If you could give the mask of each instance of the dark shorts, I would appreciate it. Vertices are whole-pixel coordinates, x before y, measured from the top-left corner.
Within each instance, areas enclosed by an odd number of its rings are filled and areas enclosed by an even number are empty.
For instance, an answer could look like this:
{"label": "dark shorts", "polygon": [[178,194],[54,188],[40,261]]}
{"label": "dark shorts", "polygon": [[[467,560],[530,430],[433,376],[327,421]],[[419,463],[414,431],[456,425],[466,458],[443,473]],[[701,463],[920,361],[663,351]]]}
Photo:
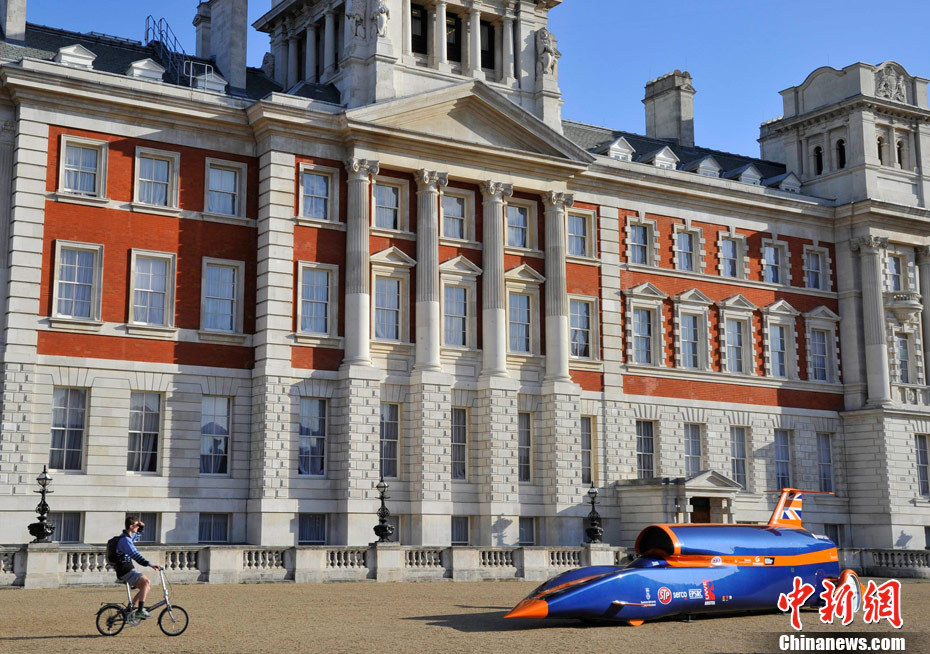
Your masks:
{"label": "dark shorts", "polygon": [[139,580],[143,577],[143,574],[137,570],[133,569],[117,579],[119,582],[126,583],[133,587],[134,587]]}

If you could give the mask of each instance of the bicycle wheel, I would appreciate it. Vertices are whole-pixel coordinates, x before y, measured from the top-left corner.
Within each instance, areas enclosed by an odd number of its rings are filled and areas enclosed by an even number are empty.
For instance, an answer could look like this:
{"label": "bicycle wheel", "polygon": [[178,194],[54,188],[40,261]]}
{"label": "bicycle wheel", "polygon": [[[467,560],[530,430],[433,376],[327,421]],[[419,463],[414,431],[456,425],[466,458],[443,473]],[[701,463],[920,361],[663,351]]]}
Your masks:
{"label": "bicycle wheel", "polygon": [[125,618],[124,607],[113,604],[103,606],[97,613],[96,620],[96,628],[101,635],[108,636],[114,636],[121,632],[125,625]]}
{"label": "bicycle wheel", "polygon": [[179,636],[188,628],[189,618],[187,612],[181,607],[177,605],[173,605],[169,608],[165,608],[158,617],[158,624],[163,633],[168,636]]}

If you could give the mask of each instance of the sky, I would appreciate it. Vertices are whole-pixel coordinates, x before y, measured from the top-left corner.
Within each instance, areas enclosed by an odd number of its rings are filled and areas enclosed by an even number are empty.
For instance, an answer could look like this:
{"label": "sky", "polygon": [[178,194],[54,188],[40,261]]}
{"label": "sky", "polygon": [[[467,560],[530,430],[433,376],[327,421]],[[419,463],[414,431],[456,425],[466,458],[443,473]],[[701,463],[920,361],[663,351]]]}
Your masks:
{"label": "sky", "polygon": [[[900,63],[912,74],[930,77],[930,51],[927,34],[930,18],[930,2],[924,0],[869,2],[862,0],[655,0],[646,3],[629,0],[566,0],[550,13],[550,27],[558,41],[564,118],[644,134],[644,83],[677,68],[691,73],[695,90],[695,133],[697,145],[757,157],[759,124],[782,114],[781,90],[802,83],[809,73],[821,66],[845,67],[858,61],[875,64],[891,59]],[[142,40],[147,14],[167,20],[189,54],[194,54],[193,17],[198,0],[161,0],[157,3],[120,0],[27,0],[27,21],[82,32],[93,31]],[[268,47],[267,36],[250,28],[248,63],[258,67]],[[271,0],[252,0],[249,4],[249,24],[270,9]]]}

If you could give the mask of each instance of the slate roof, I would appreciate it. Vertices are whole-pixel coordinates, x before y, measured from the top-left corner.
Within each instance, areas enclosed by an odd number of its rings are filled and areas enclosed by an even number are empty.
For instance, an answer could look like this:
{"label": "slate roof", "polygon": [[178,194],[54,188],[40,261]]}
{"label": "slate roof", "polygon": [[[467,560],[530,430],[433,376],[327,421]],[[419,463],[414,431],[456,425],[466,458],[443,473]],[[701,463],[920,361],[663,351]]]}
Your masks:
{"label": "slate roof", "polygon": [[672,140],[652,138],[634,133],[590,125],[573,121],[562,120],[564,135],[584,149],[594,154],[606,155],[611,143],[623,136],[635,150],[634,161],[640,161],[664,146],[668,146],[680,160],[680,167],[683,169],[693,162],[712,155],[722,169],[722,173],[745,167],[749,164],[755,165],[765,179],[785,174],[786,169],[783,164],[701,147],[684,147]]}
{"label": "slate roof", "polygon": [[[160,56],[154,44],[143,45],[140,41],[95,33],[81,33],[62,29],[27,23],[24,46],[0,40],[0,61],[18,61],[25,57],[43,60],[53,60],[60,48],[76,44],[81,44],[96,55],[93,65],[94,70],[124,75],[131,63],[140,59],[151,58],[167,69],[169,65]],[[283,89],[261,69],[248,67],[246,78],[246,97],[257,100],[265,97],[272,92],[279,92]],[[301,96],[336,103],[340,102],[338,90],[332,85],[308,84]],[[186,56],[190,61],[213,65],[217,73],[225,78],[224,73],[211,61],[192,56]],[[165,82],[172,82],[165,73]]]}

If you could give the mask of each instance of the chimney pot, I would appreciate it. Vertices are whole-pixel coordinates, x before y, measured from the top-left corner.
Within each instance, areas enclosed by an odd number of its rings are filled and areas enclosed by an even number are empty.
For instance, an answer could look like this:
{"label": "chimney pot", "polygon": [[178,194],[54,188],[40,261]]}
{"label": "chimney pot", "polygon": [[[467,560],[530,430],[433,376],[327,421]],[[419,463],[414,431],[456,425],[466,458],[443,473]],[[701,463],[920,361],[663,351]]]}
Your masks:
{"label": "chimney pot", "polygon": [[691,76],[687,71],[676,70],[651,81],[645,85],[645,89],[646,135],[653,138],[676,140],[681,146],[694,147],[694,122],[693,97],[696,91],[693,89]]}

